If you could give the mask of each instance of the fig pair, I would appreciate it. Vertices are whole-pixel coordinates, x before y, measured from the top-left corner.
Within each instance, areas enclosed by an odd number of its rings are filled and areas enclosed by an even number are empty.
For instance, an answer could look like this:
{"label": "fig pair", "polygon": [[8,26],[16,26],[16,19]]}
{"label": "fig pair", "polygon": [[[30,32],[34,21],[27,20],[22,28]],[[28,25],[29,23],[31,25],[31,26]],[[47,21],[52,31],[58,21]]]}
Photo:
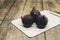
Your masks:
{"label": "fig pair", "polygon": [[28,15],[24,15],[26,16],[21,17],[22,21],[24,27],[28,28],[32,26],[33,23],[36,23],[37,27],[40,28],[45,28],[45,26],[46,26],[48,22],[48,18],[44,15],[41,15],[41,13],[33,7],[33,8],[30,14]]}

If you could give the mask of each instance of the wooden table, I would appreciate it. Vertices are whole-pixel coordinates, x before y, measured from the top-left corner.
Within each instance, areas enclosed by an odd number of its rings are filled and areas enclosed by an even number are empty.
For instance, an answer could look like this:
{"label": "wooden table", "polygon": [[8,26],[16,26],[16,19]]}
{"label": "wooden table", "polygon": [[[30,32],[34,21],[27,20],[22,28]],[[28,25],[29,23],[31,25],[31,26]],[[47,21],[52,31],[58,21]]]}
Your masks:
{"label": "wooden table", "polygon": [[38,10],[40,11],[44,10],[48,10],[56,12],[59,14],[60,14],[60,0],[0,0],[0,40],[60,40],[60,25],[58,25],[55,27],[43,33],[42,33],[39,35],[32,38],[29,38],[25,35],[18,29],[13,25],[11,23],[12,20],[15,19],[20,18],[22,16],[30,13],[34,5],[34,7]]}

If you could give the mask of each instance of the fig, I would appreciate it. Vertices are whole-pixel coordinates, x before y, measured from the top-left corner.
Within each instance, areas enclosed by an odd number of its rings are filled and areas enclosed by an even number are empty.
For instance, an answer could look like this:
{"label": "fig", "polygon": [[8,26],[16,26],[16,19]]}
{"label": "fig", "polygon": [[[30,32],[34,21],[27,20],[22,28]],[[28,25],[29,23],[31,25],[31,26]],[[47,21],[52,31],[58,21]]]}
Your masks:
{"label": "fig", "polygon": [[41,15],[39,11],[35,9],[35,8],[34,6],[30,14],[33,18],[35,18],[40,15]]}
{"label": "fig", "polygon": [[39,15],[41,16],[38,16],[36,20],[38,21],[36,21],[37,27],[43,29],[41,28],[45,28],[45,26],[46,26],[48,22],[48,18],[44,15]]}
{"label": "fig", "polygon": [[31,15],[26,15],[22,17],[21,16],[22,22],[24,27],[28,28],[31,27],[32,23],[33,25],[33,19]]}
{"label": "fig", "polygon": [[30,14],[28,15],[24,15],[26,16],[21,17],[22,21],[24,27],[28,28],[32,26],[33,23],[36,23],[37,27],[41,29],[46,27],[47,23],[48,23],[48,19],[45,15],[41,15],[41,13],[37,10],[35,8],[34,6]]}

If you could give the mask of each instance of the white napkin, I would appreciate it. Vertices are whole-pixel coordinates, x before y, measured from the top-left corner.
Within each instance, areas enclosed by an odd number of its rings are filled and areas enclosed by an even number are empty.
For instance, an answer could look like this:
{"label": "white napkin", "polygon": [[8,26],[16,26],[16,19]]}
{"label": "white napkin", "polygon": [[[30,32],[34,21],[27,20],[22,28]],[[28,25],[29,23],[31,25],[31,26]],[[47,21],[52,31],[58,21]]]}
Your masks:
{"label": "white napkin", "polygon": [[29,37],[33,37],[43,32],[48,30],[49,29],[54,27],[59,24],[60,24],[60,18],[59,17],[52,14],[50,13],[55,13],[50,11],[45,10],[40,12],[42,13],[41,14],[46,16],[48,19],[48,23],[44,29],[38,29],[34,23],[31,28],[27,28],[23,27],[23,25],[21,19],[22,18],[19,18],[15,20],[11,21],[11,23],[17,27],[19,29],[25,34]]}

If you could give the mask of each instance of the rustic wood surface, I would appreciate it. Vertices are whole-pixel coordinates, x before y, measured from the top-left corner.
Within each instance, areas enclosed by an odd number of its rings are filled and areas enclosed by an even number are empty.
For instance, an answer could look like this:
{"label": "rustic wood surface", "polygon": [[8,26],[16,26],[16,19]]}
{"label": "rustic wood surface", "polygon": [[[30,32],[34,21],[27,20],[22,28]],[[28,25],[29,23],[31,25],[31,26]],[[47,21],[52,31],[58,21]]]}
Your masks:
{"label": "rustic wood surface", "polygon": [[60,40],[60,25],[58,25],[55,27],[43,33],[42,33],[39,35],[32,38],[30,38],[25,35],[18,29],[13,25],[11,23],[12,20],[15,19],[20,18],[22,16],[30,13],[33,7],[34,7],[38,10],[40,11],[44,10],[48,10],[53,11],[59,14],[60,16],[60,0],[0,0],[0,40]]}

